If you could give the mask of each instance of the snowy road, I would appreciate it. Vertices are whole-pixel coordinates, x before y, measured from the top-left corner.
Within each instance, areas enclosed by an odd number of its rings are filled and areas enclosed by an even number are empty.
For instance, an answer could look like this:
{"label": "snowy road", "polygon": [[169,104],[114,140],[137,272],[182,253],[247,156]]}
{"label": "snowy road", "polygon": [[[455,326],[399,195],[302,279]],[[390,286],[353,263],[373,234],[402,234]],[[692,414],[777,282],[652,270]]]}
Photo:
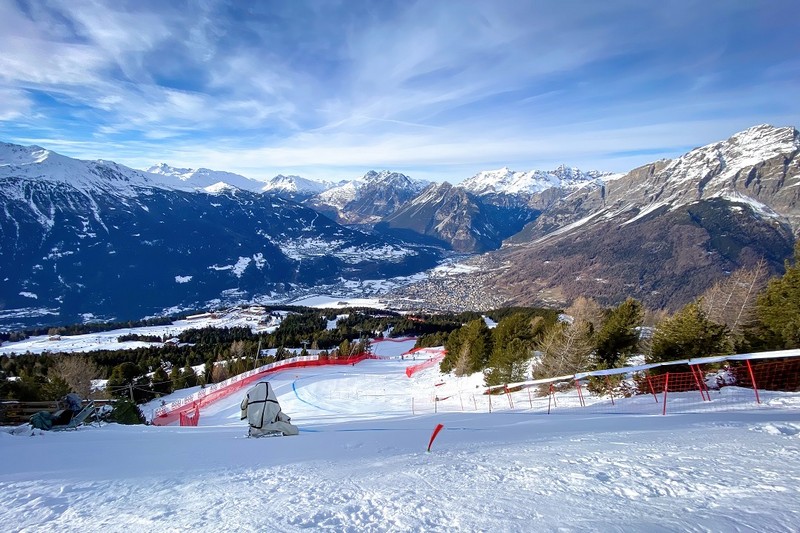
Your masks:
{"label": "snowy road", "polygon": [[[408,361],[366,361],[353,367],[320,367],[288,370],[270,378],[282,407],[302,430],[299,437],[248,439],[238,411],[239,395],[204,410],[197,428],[108,426],[25,437],[0,433],[0,521],[5,531],[317,531],[796,531],[800,520],[800,412],[798,395],[787,395],[786,408],[660,416],[593,414],[548,415],[525,410],[412,415],[407,401],[415,394],[429,393],[442,376],[430,369],[408,379],[403,371]],[[445,425],[430,453],[424,452],[435,424]]]}

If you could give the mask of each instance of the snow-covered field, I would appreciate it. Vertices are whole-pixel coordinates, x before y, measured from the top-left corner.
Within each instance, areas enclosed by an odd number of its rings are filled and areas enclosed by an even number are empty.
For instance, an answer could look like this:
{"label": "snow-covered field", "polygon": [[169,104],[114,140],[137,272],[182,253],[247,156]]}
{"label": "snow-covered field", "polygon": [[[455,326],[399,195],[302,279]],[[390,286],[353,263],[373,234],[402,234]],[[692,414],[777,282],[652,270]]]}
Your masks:
{"label": "snow-covered field", "polygon": [[143,336],[175,337],[184,331],[191,329],[201,329],[207,327],[225,328],[236,327],[249,327],[255,332],[261,331],[270,333],[277,329],[279,321],[273,325],[259,325],[260,316],[236,309],[229,312],[208,313],[201,317],[190,320],[175,320],[172,324],[120,329],[88,334],[56,336],[52,337],[47,335],[31,337],[25,340],[16,342],[5,342],[0,345],[0,354],[13,354],[55,352],[75,353],[102,350],[112,350],[131,349],[148,346],[158,346],[163,344],[138,341],[129,341],[119,342],[118,338],[125,335],[136,334]]}
{"label": "snow-covered field", "polygon": [[[800,410],[796,395],[788,394],[784,407],[674,415],[600,414],[579,409],[550,416],[539,410],[472,411],[414,415],[409,410],[410,397],[434,393],[443,378],[434,367],[407,378],[404,371],[409,362],[395,357],[350,366],[291,369],[270,377],[283,409],[301,429],[299,437],[247,439],[245,423],[239,420],[239,394],[204,409],[198,427],[117,426],[85,427],[77,431],[18,436],[0,432],[0,525],[6,531],[409,531],[796,531],[800,520]],[[376,343],[381,355],[394,356],[408,348],[404,343]],[[445,425],[428,454],[425,447],[437,423]]]}

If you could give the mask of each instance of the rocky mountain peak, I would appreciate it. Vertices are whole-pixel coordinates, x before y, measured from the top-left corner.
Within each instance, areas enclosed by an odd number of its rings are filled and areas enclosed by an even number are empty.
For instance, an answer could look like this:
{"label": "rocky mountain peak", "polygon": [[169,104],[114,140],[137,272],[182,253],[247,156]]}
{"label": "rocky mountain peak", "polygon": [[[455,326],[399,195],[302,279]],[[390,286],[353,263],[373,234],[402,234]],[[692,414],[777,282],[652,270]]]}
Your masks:
{"label": "rocky mountain peak", "polygon": [[554,188],[572,188],[581,186],[612,174],[604,172],[594,171],[584,172],[577,168],[561,165],[553,171],[534,170],[528,171],[514,171],[505,166],[496,170],[482,171],[461,183],[462,187],[477,195],[495,195],[499,194],[512,195],[532,195]]}
{"label": "rocky mountain peak", "polygon": [[264,185],[264,182],[251,179],[241,175],[224,171],[218,171],[202,167],[195,169],[190,168],[174,167],[165,163],[159,163],[148,168],[145,172],[177,179],[179,183],[182,183],[198,190],[204,190],[209,187],[219,188],[218,183],[230,185],[237,188],[254,192],[259,192]]}
{"label": "rocky mountain peak", "polygon": [[[698,183],[720,186],[729,184],[731,179],[739,172],[744,169],[779,156],[790,157],[800,150],[800,138],[796,129],[792,127],[778,128],[765,124],[753,127],[738,133],[723,141],[710,144],[693,150],[671,162],[663,171],[673,183]],[[708,177],[714,177],[709,182]]]}
{"label": "rocky mountain peak", "polygon": [[146,169],[148,173],[179,177],[184,176],[191,173],[193,169],[187,168],[183,168],[173,167],[163,161]]}
{"label": "rocky mountain peak", "polygon": [[0,166],[17,165],[22,165],[36,163],[40,162],[48,157],[52,152],[36,145],[24,146],[2,142],[0,142]]}
{"label": "rocky mountain peak", "polygon": [[308,179],[295,175],[288,175],[278,174],[270,180],[263,186],[262,190],[280,195],[286,195],[294,199],[301,197],[309,197],[323,192],[331,188],[331,184]]}
{"label": "rocky mountain peak", "polygon": [[371,169],[359,180],[363,186],[390,186],[396,188],[420,191],[428,182],[413,179],[406,175],[401,173],[387,170],[376,171]]}

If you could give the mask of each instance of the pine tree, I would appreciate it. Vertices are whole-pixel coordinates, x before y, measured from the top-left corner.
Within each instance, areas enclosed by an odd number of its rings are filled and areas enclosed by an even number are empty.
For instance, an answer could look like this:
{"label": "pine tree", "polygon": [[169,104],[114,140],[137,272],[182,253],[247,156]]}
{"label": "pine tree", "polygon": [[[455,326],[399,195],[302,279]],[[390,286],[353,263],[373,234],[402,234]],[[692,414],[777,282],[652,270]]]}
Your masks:
{"label": "pine tree", "polygon": [[352,348],[349,339],[344,339],[339,346],[339,358],[347,358],[350,356]]}
{"label": "pine tree", "polygon": [[647,363],[661,362],[691,358],[704,357],[719,354],[729,353],[732,349],[728,336],[727,328],[723,325],[717,324],[708,319],[701,306],[701,302],[694,302],[689,304],[672,316],[659,324],[653,336],[651,352],[647,359]]}
{"label": "pine tree", "polygon": [[41,400],[57,400],[61,398],[72,391],[69,385],[58,373],[51,370],[49,377],[41,389]]}
{"label": "pine tree", "polygon": [[492,338],[493,349],[485,373],[485,381],[488,386],[524,381],[529,359],[533,356],[532,350],[533,338],[542,329],[543,319],[537,316],[532,319],[525,313],[515,313],[501,320],[493,331]]}
{"label": "pine tree", "polygon": [[761,347],[765,349],[786,349],[800,347],[800,263],[800,240],[795,248],[793,265],[787,262],[783,276],[771,279],[758,299],[757,306],[758,327]]}
{"label": "pine tree", "polygon": [[483,319],[479,318],[468,323],[461,328],[451,333],[446,344],[447,354],[439,367],[444,373],[453,370],[458,377],[483,370],[488,362],[492,347],[491,333]]}
{"label": "pine tree", "polygon": [[185,388],[185,380],[178,365],[173,365],[169,376],[172,383],[173,390],[179,390]]}
{"label": "pine tree", "polygon": [[198,385],[197,374],[188,361],[187,361],[181,373],[182,378],[184,383],[184,388],[193,387]]}
{"label": "pine tree", "polygon": [[172,382],[163,367],[159,365],[154,372],[152,378],[152,388],[154,392],[162,396],[169,394],[173,391]]}
{"label": "pine tree", "polygon": [[141,375],[140,369],[133,363],[129,362],[125,362],[116,366],[112,370],[111,375],[107,383],[107,390],[114,396],[118,398],[130,398],[130,388],[133,384],[137,376]]}
{"label": "pine tree", "polygon": [[212,376],[214,368],[214,357],[212,356],[207,358],[204,365],[203,376],[203,380],[202,381],[203,385],[213,383],[213,379]]}
{"label": "pine tree", "polygon": [[624,362],[625,358],[636,350],[639,337],[639,329],[642,323],[644,313],[641,303],[636,300],[629,298],[612,310],[600,329],[595,335],[594,341],[596,357],[596,364],[598,368],[613,368],[621,366]]}

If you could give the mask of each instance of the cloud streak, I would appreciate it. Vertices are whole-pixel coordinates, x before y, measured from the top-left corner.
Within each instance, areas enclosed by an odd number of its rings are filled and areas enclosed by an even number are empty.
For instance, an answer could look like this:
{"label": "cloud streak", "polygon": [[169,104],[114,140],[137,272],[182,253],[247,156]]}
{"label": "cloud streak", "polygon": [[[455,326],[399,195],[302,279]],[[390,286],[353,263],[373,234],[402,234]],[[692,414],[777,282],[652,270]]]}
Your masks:
{"label": "cloud streak", "polygon": [[505,165],[521,169],[544,168],[561,163],[618,171],[721,138],[757,123],[799,124],[797,99],[800,56],[796,32],[779,21],[800,15],[796,1],[775,1],[770,7],[717,1],[684,1],[655,6],[633,1],[540,3],[471,1],[411,2],[324,1],[266,2],[244,7],[208,0],[204,2],[26,2],[0,4],[0,137],[13,143],[32,139],[76,157],[112,159],[141,168],[161,159],[182,166],[204,166],[266,178],[283,171],[321,178],[351,177],[373,167],[407,170],[421,177],[458,181],[482,169]]}

